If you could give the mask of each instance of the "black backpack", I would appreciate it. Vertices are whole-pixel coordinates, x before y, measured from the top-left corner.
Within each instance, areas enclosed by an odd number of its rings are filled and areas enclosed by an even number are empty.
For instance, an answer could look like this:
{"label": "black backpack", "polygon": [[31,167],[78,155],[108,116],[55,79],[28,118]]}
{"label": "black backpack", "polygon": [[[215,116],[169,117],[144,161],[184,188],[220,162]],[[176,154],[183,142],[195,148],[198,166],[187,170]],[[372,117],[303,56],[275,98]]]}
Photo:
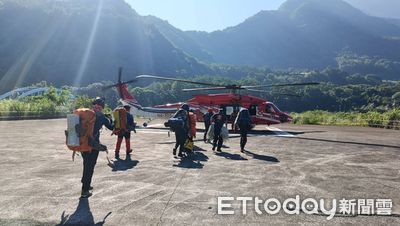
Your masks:
{"label": "black backpack", "polygon": [[187,125],[186,126],[187,120],[187,113],[186,111],[181,109],[181,110],[178,111],[172,118],[168,119],[168,121],[164,123],[165,126],[171,128],[171,130],[175,132],[176,131],[180,129],[184,129]]}
{"label": "black backpack", "polygon": [[204,122],[206,122],[210,123],[211,118],[213,114],[208,112],[205,114],[204,115]]}

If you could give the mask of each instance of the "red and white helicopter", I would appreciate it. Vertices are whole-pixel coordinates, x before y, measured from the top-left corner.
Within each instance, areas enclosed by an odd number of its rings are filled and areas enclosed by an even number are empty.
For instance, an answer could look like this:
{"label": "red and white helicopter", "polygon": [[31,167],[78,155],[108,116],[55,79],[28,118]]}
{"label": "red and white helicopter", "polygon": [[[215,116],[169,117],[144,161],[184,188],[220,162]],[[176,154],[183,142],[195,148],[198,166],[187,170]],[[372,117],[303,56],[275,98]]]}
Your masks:
{"label": "red and white helicopter", "polygon": [[232,123],[235,119],[235,115],[239,111],[241,107],[249,109],[253,124],[258,125],[268,125],[284,123],[292,121],[292,117],[287,113],[283,112],[273,103],[258,97],[247,95],[241,95],[237,91],[244,90],[259,92],[267,92],[264,90],[257,90],[257,88],[274,87],[297,86],[316,85],[320,83],[302,83],[280,84],[248,86],[234,85],[226,85],[198,82],[187,80],[149,75],[141,75],[132,80],[125,82],[121,81],[121,68],[119,71],[118,83],[104,87],[107,88],[116,87],[122,104],[131,106],[131,113],[148,118],[170,118],[184,102],[172,103],[150,107],[142,107],[139,103],[128,91],[128,84],[144,78],[188,83],[192,84],[208,86],[203,88],[182,89],[185,91],[195,91],[218,90],[230,90],[230,93],[218,94],[199,94],[193,95],[193,98],[185,101],[195,113],[198,121],[203,122],[203,116],[210,108],[216,111],[221,109],[228,119],[228,123]]}

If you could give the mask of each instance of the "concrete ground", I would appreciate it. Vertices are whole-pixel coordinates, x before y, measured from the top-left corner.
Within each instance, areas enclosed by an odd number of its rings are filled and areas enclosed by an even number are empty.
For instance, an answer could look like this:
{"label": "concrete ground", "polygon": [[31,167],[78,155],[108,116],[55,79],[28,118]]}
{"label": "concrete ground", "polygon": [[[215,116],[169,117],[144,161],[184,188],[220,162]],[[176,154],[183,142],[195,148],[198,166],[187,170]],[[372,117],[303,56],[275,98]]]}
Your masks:
{"label": "concrete ground", "polygon": [[[221,154],[211,151],[211,146],[201,141],[195,142],[197,152],[192,156],[182,160],[173,158],[172,150],[174,140],[173,133],[169,138],[166,129],[138,129],[138,133],[133,135],[133,153],[131,161],[125,161],[125,155],[121,155],[122,160],[109,163],[105,153],[100,153],[93,179],[94,195],[88,199],[79,199],[81,186],[82,160],[79,156],[72,163],[70,150],[66,150],[64,133],[66,119],[56,120],[18,121],[0,122],[0,225],[76,225],[81,224],[94,225],[181,225],[185,224],[288,225],[400,225],[400,131],[366,128],[281,125],[266,131],[250,135],[246,154],[239,151],[239,139],[234,133]],[[328,221],[322,213],[309,215],[302,212],[298,215],[289,215],[282,211],[274,216],[263,211],[261,216],[254,211],[254,202],[249,202],[246,215],[242,214],[240,202],[234,201],[231,210],[235,211],[235,215],[217,215],[217,197],[221,196],[274,198],[282,201],[297,195],[303,200],[307,198],[324,199],[329,203],[334,199],[381,199],[392,199],[394,216],[372,216],[337,216]],[[110,137],[110,131],[103,129],[101,140],[113,151],[116,137]],[[258,126],[256,130],[265,130],[265,126]],[[113,152],[109,152],[108,157],[113,160]]]}

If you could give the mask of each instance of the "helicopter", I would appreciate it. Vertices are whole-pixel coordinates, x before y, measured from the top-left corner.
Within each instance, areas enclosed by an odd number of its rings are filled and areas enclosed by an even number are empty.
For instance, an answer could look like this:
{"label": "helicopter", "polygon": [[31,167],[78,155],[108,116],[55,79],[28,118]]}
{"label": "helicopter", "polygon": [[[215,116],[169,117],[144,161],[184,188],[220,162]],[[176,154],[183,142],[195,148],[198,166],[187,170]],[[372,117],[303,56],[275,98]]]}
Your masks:
{"label": "helicopter", "polygon": [[[222,111],[222,113],[226,115],[228,123],[233,123],[240,108],[248,108],[253,125],[270,125],[290,122],[294,119],[287,113],[282,111],[273,103],[261,98],[249,95],[243,95],[239,93],[242,90],[257,92],[268,92],[264,90],[259,90],[259,88],[272,87],[302,86],[315,85],[320,84],[315,82],[301,83],[277,84],[244,86],[235,84],[231,85],[226,85],[209,83],[173,78],[150,75],[140,75],[133,79],[125,82],[121,81],[122,71],[120,67],[118,77],[118,83],[104,87],[109,88],[116,87],[120,100],[121,104],[131,106],[131,112],[132,114],[148,118],[169,118],[179,109],[182,104],[186,103],[195,114],[198,122],[204,122],[203,116],[210,108],[214,112]],[[128,90],[128,84],[136,82],[140,79],[154,79],[158,80],[171,81],[207,86],[208,87],[181,89],[185,92],[198,91],[223,90],[229,90],[229,93],[215,94],[196,94],[190,99],[184,102],[170,103],[148,107],[143,107]]]}

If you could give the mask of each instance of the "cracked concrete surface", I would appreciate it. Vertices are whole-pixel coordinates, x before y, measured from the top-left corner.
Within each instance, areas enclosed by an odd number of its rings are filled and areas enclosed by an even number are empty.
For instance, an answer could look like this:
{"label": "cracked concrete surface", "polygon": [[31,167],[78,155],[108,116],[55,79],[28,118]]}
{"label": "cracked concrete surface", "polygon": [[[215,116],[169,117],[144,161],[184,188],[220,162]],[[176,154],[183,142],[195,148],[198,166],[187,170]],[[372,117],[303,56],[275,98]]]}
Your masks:
{"label": "cracked concrete surface", "polygon": [[[79,157],[72,163],[70,150],[66,150],[64,132],[66,125],[65,119],[0,122],[0,225],[55,225],[59,224],[136,225],[228,224],[309,225],[379,225],[400,225],[400,218],[377,216],[337,217],[327,221],[325,216],[300,214],[288,215],[282,212],[276,215],[259,215],[249,206],[247,215],[241,215],[241,206],[235,203],[234,208],[236,215],[217,215],[217,196],[248,196],[283,200],[298,195],[302,198],[327,199],[390,198],[393,202],[393,213],[400,214],[400,131],[367,128],[283,125],[275,126],[294,136],[283,136],[276,132],[260,132],[248,138],[247,153],[239,152],[239,138],[234,134],[221,153],[214,153],[209,145],[201,141],[195,142],[197,153],[190,158],[183,160],[172,158],[173,134],[169,138],[165,129],[138,129],[138,133],[132,136],[132,161],[124,161],[125,157],[121,152],[122,160],[109,164],[104,153],[100,153],[93,179],[94,195],[88,199],[79,200],[83,159]],[[112,160],[116,136],[110,137],[110,131],[103,129],[101,139],[111,150],[108,156]],[[258,126],[256,130],[265,130],[264,126]]]}

